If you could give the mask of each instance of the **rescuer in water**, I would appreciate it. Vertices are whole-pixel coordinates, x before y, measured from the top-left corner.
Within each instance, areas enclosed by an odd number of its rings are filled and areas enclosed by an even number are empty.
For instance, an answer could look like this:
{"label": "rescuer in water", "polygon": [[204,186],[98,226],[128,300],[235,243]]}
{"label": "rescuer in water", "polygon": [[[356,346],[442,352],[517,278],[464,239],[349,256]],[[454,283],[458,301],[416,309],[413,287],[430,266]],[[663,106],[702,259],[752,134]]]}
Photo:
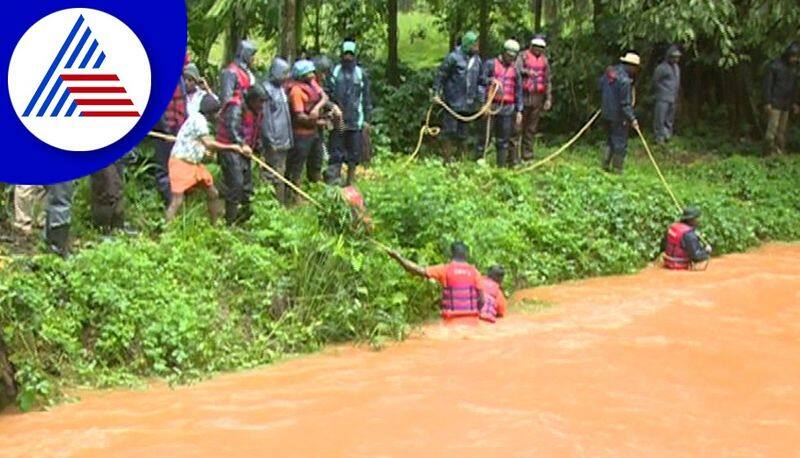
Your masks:
{"label": "rescuer in water", "polygon": [[694,264],[708,260],[712,251],[711,245],[703,246],[696,232],[701,214],[699,209],[690,206],[685,208],[680,220],[670,226],[662,242],[661,248],[665,267],[672,270],[691,270]]}
{"label": "rescuer in water", "polygon": [[505,272],[502,266],[498,265],[493,265],[481,280],[484,288],[484,303],[480,310],[479,320],[491,323],[495,323],[497,318],[503,317],[506,312],[506,299],[502,287]]}
{"label": "rescuer in water", "polygon": [[462,242],[456,241],[451,246],[451,258],[450,263],[424,268],[404,258],[397,252],[393,250],[388,252],[389,256],[397,261],[408,272],[414,275],[436,281],[443,287],[440,305],[442,318],[446,320],[458,318],[477,318],[484,304],[484,286],[481,275],[477,269],[468,263],[468,246]]}

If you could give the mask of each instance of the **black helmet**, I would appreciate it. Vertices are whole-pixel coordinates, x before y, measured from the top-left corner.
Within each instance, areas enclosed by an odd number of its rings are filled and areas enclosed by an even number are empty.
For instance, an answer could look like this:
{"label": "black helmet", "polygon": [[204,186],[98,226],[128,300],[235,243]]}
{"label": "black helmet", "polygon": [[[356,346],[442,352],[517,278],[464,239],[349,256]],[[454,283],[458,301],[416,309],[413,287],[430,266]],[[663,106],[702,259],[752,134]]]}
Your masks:
{"label": "black helmet", "polygon": [[498,283],[502,283],[504,278],[505,274],[504,268],[500,265],[492,265],[488,271],[487,276],[493,280]]}
{"label": "black helmet", "polygon": [[685,222],[688,221],[699,218],[702,214],[700,210],[696,207],[692,206],[685,207],[681,216],[681,221]]}

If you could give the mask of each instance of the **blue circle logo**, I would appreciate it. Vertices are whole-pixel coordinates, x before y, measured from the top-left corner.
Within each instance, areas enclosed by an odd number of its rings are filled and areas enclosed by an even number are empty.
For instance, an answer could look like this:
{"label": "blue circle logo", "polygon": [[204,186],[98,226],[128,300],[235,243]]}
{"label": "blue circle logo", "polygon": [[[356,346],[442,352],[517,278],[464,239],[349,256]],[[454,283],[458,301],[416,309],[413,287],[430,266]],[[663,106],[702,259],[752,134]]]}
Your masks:
{"label": "blue circle logo", "polygon": [[38,4],[19,12],[22,20],[0,33],[11,54],[2,56],[8,77],[8,94],[0,103],[0,116],[10,145],[0,150],[0,181],[21,184],[46,184],[74,179],[91,173],[116,160],[135,146],[156,123],[170,99],[179,80],[186,49],[186,14],[184,1],[139,1],[133,6],[125,6],[128,2],[97,2],[72,9],[67,2],[47,2],[48,11]]}

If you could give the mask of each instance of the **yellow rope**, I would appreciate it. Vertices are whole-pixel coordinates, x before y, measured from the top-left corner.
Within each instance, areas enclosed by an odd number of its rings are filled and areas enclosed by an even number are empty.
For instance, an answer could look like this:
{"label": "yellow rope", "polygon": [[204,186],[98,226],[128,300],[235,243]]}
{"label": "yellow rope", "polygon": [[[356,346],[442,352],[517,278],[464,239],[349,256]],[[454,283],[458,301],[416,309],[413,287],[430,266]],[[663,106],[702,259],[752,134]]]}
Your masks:
{"label": "yellow rope", "polygon": [[[650,148],[639,126],[637,124],[634,128],[638,135],[652,164],[654,167],[660,180],[679,212],[683,211],[684,207],[682,203],[678,199],[665,177]],[[707,240],[701,232],[695,231],[697,233],[698,237],[704,244],[709,245]]]}
{"label": "yellow rope", "polygon": [[423,141],[425,136],[428,135],[432,137],[436,137],[440,134],[441,130],[439,127],[430,127],[430,119],[432,115],[433,109],[435,105],[431,104],[428,109],[425,122],[423,126],[420,129],[418,141],[414,150],[412,154],[406,163],[408,165],[415,160],[418,154],[421,149]]}
{"label": "yellow rope", "polygon": [[525,173],[536,169],[540,167],[554,159],[565,151],[570,147],[588,130],[601,114],[601,110],[598,110],[586,124],[566,143],[559,148],[554,152],[541,160],[531,165],[516,171],[518,173]]}

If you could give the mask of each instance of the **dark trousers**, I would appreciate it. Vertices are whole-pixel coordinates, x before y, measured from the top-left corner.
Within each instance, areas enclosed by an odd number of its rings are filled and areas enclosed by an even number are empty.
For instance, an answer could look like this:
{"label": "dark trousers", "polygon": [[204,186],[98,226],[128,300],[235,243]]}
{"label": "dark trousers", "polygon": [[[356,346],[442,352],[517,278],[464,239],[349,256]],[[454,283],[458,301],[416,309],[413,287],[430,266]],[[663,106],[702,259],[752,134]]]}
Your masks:
{"label": "dark trousers", "polygon": [[173,143],[161,140],[154,140],[154,146],[155,146],[153,162],[155,180],[157,189],[165,205],[169,205],[171,198],[171,192],[168,169],[168,164]]}
{"label": "dark trousers", "polygon": [[496,151],[496,161],[498,167],[511,167],[513,164],[513,158],[510,152],[510,146],[512,137],[514,133],[516,117],[516,112],[512,110],[504,110],[500,114],[494,115],[491,120],[492,124],[491,134],[494,138]]}
{"label": "dark trousers", "polygon": [[527,97],[531,104],[524,107],[521,129],[515,139],[515,150],[517,142],[521,142],[521,155],[523,160],[532,160],[534,157],[534,150],[535,136],[538,130],[538,126],[541,116],[546,98],[546,94],[534,94]]}
{"label": "dark trousers", "polygon": [[346,130],[342,131],[336,130],[332,132],[331,139],[331,153],[330,164],[348,164],[348,166],[355,166],[360,164],[363,147],[363,131],[360,129],[356,130]]}
{"label": "dark trousers", "polygon": [[93,221],[96,227],[104,229],[122,228],[124,223],[124,201],[123,197],[124,185],[124,166],[121,160],[95,173],[90,176],[91,205]]}
{"label": "dark trousers", "polygon": [[250,203],[253,193],[253,186],[251,160],[236,152],[223,150],[218,153],[219,162],[223,176],[222,185],[220,190],[225,202],[225,211],[227,224],[233,224],[245,221],[251,216]]}
{"label": "dark trousers", "polygon": [[620,120],[618,121],[606,121],[607,145],[608,150],[603,164],[604,168],[609,171],[613,170],[618,173],[622,173],[623,169],[623,164],[627,154],[627,149],[629,130],[629,122],[626,120]]}
{"label": "dark trousers", "polygon": [[[311,154],[318,149],[321,149],[320,142],[320,138],[318,134],[313,134],[309,135],[296,135],[294,141],[294,146],[287,157],[286,166],[286,178],[298,187],[301,186],[303,170],[307,168],[308,159]],[[286,189],[286,201],[290,203],[297,201],[297,197],[293,191]]]}
{"label": "dark trousers", "polygon": [[668,140],[674,135],[675,109],[675,102],[657,101],[654,108],[654,128],[655,138],[657,142],[663,142]]}
{"label": "dark trousers", "polygon": [[[266,162],[277,172],[283,176],[286,177],[288,150],[281,151],[277,151],[272,148],[271,147],[265,156]],[[268,171],[265,175],[267,179],[274,187],[277,200],[282,203],[287,203],[286,198],[287,187],[285,183],[270,173]]]}

